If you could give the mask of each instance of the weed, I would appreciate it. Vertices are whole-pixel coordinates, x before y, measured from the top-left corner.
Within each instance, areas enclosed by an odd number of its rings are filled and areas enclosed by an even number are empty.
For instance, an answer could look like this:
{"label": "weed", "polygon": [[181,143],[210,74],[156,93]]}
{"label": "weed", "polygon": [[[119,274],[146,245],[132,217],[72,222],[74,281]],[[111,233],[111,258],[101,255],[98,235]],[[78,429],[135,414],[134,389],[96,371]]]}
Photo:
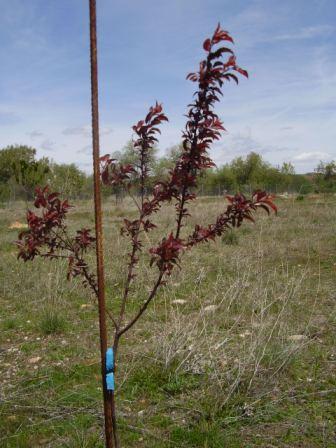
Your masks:
{"label": "weed", "polygon": [[6,319],[5,319],[2,324],[3,330],[11,330],[17,328],[17,320],[15,318],[11,317],[10,317]]}
{"label": "weed", "polygon": [[64,317],[56,310],[47,310],[43,312],[43,313],[40,319],[39,326],[41,332],[46,335],[53,334],[61,333],[65,330],[66,324]]}
{"label": "weed", "polygon": [[238,245],[239,241],[238,235],[237,234],[234,230],[230,230],[223,234],[222,241],[227,245]]}

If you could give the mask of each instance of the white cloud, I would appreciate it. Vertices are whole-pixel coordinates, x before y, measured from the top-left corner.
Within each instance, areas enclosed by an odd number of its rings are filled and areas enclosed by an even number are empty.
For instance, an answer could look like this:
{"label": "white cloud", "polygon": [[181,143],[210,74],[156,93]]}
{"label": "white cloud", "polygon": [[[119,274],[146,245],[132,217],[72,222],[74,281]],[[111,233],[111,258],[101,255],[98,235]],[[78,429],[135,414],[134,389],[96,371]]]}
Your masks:
{"label": "white cloud", "polygon": [[293,157],[293,161],[297,162],[298,163],[302,163],[311,162],[328,159],[331,157],[330,154],[323,152],[318,151],[314,152],[303,152]]}
{"label": "white cloud", "polygon": [[32,139],[39,138],[37,137],[42,137],[44,134],[42,132],[35,130],[32,131],[26,134]]}
{"label": "white cloud", "polygon": [[273,40],[282,40],[309,39],[319,37],[323,37],[329,35],[335,31],[335,27],[328,25],[315,25],[317,26],[304,27],[293,33],[288,33],[279,35],[273,37]]}
{"label": "white cloud", "polygon": [[76,151],[79,154],[91,155],[92,153],[92,145],[90,144],[88,145],[87,145]]}
{"label": "white cloud", "polygon": [[55,146],[55,143],[49,139],[45,139],[40,145],[41,148],[46,151],[53,151]]}
{"label": "white cloud", "polygon": [[91,134],[91,129],[89,125],[85,126],[69,128],[66,128],[62,131],[63,135],[70,136],[77,135],[89,137]]}
{"label": "white cloud", "polygon": [[0,126],[3,126],[16,124],[21,121],[20,117],[13,112],[9,111],[0,111]]}
{"label": "white cloud", "polygon": [[[91,137],[91,125],[87,125],[83,126],[70,128],[65,128],[62,132],[63,135],[70,136],[78,136]],[[107,126],[100,126],[100,128],[99,132],[101,136],[110,134],[114,131],[111,127]]]}

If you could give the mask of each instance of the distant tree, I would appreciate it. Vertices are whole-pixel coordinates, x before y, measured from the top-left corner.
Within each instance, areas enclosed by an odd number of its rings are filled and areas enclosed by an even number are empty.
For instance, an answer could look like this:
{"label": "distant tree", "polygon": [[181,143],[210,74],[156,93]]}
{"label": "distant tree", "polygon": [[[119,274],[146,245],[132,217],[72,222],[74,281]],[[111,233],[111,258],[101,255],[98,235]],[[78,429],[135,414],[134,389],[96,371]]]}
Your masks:
{"label": "distant tree", "polygon": [[19,161],[24,161],[29,164],[35,161],[36,149],[23,145],[12,145],[4,148],[0,150],[0,183],[8,182],[10,178],[14,175],[14,168]]}
{"label": "distant tree", "polygon": [[150,181],[153,185],[157,182],[167,180],[169,176],[169,172],[172,170],[176,163],[176,162],[182,153],[183,149],[181,144],[176,144],[166,149],[165,155],[159,158],[155,158],[153,161],[152,168],[153,179]]}
{"label": "distant tree", "polygon": [[64,195],[66,195],[72,198],[79,198],[84,191],[87,177],[85,173],[78,168],[74,163],[70,164],[58,164],[55,163],[51,164],[50,175],[49,183],[52,189]]}
{"label": "distant tree", "polygon": [[[137,152],[135,148],[132,140],[129,140],[125,145],[120,151],[116,151],[112,153],[112,157],[122,164],[125,165],[129,164],[134,165],[137,172],[141,169],[139,165]],[[149,174],[152,174],[156,162],[158,149],[157,146],[153,146],[148,154],[148,164],[150,172]]]}
{"label": "distant tree", "polygon": [[24,191],[26,195],[26,200],[34,198],[34,193],[36,186],[43,184],[46,180],[46,177],[50,170],[49,163],[47,159],[42,159],[37,161],[28,162],[24,160],[19,160],[13,163],[14,173],[14,177],[17,184],[21,186]]}
{"label": "distant tree", "polygon": [[315,170],[316,174],[315,181],[318,191],[325,192],[336,191],[336,161],[326,162],[321,161]]}
{"label": "distant tree", "polygon": [[327,181],[331,181],[336,180],[336,165],[335,161],[332,161],[328,163],[325,163],[321,160],[315,171],[319,175],[325,180]]}
{"label": "distant tree", "polygon": [[232,170],[239,188],[245,187],[254,188],[261,188],[265,183],[265,179],[267,172],[271,167],[268,163],[263,160],[261,155],[254,152],[252,152],[247,155],[245,159],[238,157],[230,163],[230,167]]}
{"label": "distant tree", "polygon": [[12,145],[0,150],[0,184],[8,186],[6,187],[2,186],[1,189],[3,199],[6,195],[8,200],[12,189],[13,197],[22,196],[26,199],[32,199],[36,185],[45,183],[49,172],[49,160],[45,158],[38,160],[35,159],[36,153],[36,149],[23,145]]}
{"label": "distant tree", "polygon": [[295,175],[295,169],[292,163],[290,162],[283,162],[283,164],[280,170],[282,174],[292,176],[290,175]]}

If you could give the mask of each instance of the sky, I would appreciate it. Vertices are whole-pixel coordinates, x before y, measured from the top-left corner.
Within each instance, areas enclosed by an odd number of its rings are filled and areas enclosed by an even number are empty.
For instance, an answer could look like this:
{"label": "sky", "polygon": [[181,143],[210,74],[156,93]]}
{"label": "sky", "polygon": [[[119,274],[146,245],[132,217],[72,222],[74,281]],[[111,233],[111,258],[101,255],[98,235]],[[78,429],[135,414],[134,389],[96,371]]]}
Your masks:
{"label": "sky", "polygon": [[[162,103],[170,122],[163,125],[159,146],[161,156],[173,145],[179,143],[185,120],[184,115],[196,85],[184,79],[189,72],[197,70],[199,61],[204,57],[203,40],[211,35],[218,22],[234,37],[238,64],[249,72],[249,79],[242,78],[240,84],[228,83],[223,88],[224,96],[216,111],[224,122],[227,131],[213,147],[211,154],[218,166],[254,150],[275,166],[291,161],[299,173],[313,171],[320,160],[329,161],[336,158],[336,0],[323,0],[97,0],[101,139],[101,154],[111,153],[122,148],[132,137],[132,125],[145,116],[148,109],[156,100]],[[1,11],[0,22],[0,148],[13,144],[24,144],[36,148],[38,157],[46,156],[60,163],[74,163],[89,173],[92,165],[91,153],[88,0],[0,0]]]}

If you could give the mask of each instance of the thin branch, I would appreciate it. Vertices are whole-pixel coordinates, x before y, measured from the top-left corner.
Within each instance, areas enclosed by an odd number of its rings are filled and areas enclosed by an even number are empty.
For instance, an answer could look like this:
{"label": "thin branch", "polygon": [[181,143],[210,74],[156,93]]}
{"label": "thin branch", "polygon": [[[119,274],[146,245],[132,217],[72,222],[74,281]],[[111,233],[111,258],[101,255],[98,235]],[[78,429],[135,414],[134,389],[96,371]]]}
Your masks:
{"label": "thin branch", "polygon": [[160,271],[159,277],[158,278],[152,290],[147,299],[141,307],[136,315],[130,321],[125,327],[118,331],[117,336],[118,334],[118,338],[123,334],[129,330],[138,320],[142,315],[147,308],[150,303],[155,296],[164,276],[164,271]]}
{"label": "thin branch", "polygon": [[128,188],[126,189],[129,195],[135,204],[139,212],[141,213],[142,211],[140,206],[135,198],[135,196],[131,193],[130,188]]}
{"label": "thin branch", "polygon": [[[124,290],[119,317],[118,324],[118,326],[120,326],[122,322],[125,312],[126,304],[129,292],[130,286],[133,276],[133,271],[136,263],[136,259],[137,245],[133,243],[132,253],[131,254],[129,266],[128,273]],[[136,236],[136,240],[135,243],[137,243],[137,238],[139,234],[139,230]]]}

